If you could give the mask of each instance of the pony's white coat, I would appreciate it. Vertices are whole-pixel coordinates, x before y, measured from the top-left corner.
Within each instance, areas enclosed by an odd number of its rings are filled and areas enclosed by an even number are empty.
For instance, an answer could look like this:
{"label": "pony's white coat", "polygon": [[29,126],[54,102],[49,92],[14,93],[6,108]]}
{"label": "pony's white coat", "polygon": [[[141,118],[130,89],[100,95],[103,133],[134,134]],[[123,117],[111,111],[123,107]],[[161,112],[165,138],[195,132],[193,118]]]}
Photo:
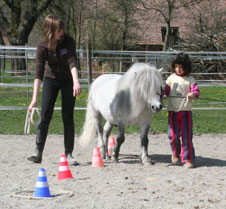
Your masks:
{"label": "pony's white coat", "polygon": [[[121,144],[124,140],[124,129],[127,124],[138,124],[141,129],[141,138],[146,140],[147,136],[147,131],[150,126],[152,114],[161,110],[162,106],[160,97],[161,93],[161,86],[163,82],[161,74],[155,67],[144,63],[135,63],[123,76],[114,74],[103,75],[97,78],[92,84],[89,92],[86,116],[82,134],[80,137],[80,144],[85,145],[89,143],[92,138],[94,138],[97,132],[99,145],[103,157],[105,157],[106,151],[106,147],[111,129],[113,125],[117,125],[119,133],[117,139],[115,153],[116,151],[116,159],[118,156],[118,150]],[[103,137],[102,120],[102,116],[107,122],[104,128],[104,135]]]}

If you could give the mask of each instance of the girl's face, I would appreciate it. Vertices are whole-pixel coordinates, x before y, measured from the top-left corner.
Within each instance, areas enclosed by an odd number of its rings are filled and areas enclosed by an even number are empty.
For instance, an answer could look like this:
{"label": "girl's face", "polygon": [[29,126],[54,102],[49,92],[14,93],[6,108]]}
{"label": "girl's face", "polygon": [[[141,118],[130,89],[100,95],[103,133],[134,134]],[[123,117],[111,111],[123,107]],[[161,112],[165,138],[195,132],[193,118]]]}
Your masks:
{"label": "girl's face", "polygon": [[61,39],[64,33],[63,29],[60,29],[57,33],[56,31],[54,38],[56,41]]}
{"label": "girl's face", "polygon": [[175,64],[175,73],[180,76],[181,75],[185,74],[184,73],[184,70],[182,65],[180,64]]}

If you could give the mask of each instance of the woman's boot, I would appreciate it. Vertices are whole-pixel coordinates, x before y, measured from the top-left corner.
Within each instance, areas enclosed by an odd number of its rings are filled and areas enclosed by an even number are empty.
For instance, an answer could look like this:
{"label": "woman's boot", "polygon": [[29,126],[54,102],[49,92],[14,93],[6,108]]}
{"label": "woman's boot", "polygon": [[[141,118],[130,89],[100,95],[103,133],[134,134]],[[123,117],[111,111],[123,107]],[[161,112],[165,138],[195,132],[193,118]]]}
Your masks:
{"label": "woman's boot", "polygon": [[35,163],[41,163],[42,159],[42,155],[44,148],[47,135],[47,133],[48,129],[44,128],[46,129],[42,129],[42,132],[41,129],[39,129],[37,134],[36,141],[36,147],[33,153],[27,157],[27,160],[32,161]]}
{"label": "woman's boot", "polygon": [[27,159],[27,160],[32,161],[35,163],[41,163],[42,159],[42,152],[38,149],[40,148],[36,147],[32,155],[28,156]]}

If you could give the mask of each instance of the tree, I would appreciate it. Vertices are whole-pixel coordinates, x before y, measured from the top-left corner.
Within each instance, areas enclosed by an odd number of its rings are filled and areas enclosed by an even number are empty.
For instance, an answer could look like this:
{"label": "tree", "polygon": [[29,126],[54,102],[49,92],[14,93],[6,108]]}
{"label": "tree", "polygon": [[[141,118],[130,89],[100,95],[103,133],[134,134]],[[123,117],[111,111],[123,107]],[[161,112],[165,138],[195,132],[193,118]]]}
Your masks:
{"label": "tree", "polygon": [[[140,0],[143,6],[146,10],[150,10],[155,12],[158,13],[165,23],[166,25],[166,30],[165,34],[163,47],[163,51],[167,50],[170,47],[171,43],[171,23],[173,19],[178,18],[178,14],[177,12],[180,8],[185,7],[186,7],[200,3],[203,0]],[[159,21],[159,20],[160,19],[156,20]]]}
{"label": "tree", "polygon": [[226,49],[226,8],[222,5],[223,1],[206,0],[206,1],[200,4],[195,7],[189,8],[192,14],[194,25],[188,25],[188,26],[192,32],[192,34],[189,40],[185,40],[181,45],[189,50],[193,50],[214,51],[225,51]]}
{"label": "tree", "polygon": [[118,35],[120,38],[119,42],[121,51],[122,50],[126,50],[129,46],[129,42],[136,40],[137,40],[138,34],[135,32],[139,30],[138,21],[137,21],[139,14],[138,4],[138,0],[112,0],[111,2],[107,4],[107,7],[110,14],[110,24],[116,24],[116,27],[119,34]]}
{"label": "tree", "polygon": [[[75,41],[78,48],[80,48],[81,43],[82,31],[82,22],[84,10],[85,10],[84,5],[84,0],[68,0],[68,5],[65,14],[67,20],[66,22],[67,32],[73,36]],[[78,59],[76,60],[78,61],[77,64],[78,70],[80,73],[81,69],[80,64],[80,60]],[[76,55],[77,57],[77,54]]]}
{"label": "tree", "polygon": [[1,6],[0,15],[0,21],[3,26],[4,30],[5,35],[6,34],[10,44],[13,45],[24,45],[28,42],[28,37],[34,25],[38,18],[42,13],[44,11],[45,11],[52,1],[53,0],[45,0],[41,1],[33,0],[26,0],[22,1],[18,0],[3,0],[3,2]]}
{"label": "tree", "polygon": [[[92,6],[89,11],[96,11],[88,13],[90,14],[88,21],[87,28],[91,43],[94,48],[92,49],[119,50],[129,50],[131,43],[136,41],[138,36],[136,31],[139,31],[139,25],[137,21],[137,18],[139,11],[137,8],[137,0],[114,0],[110,1],[102,0],[94,0],[93,8]],[[112,69],[117,68],[114,63],[112,61]],[[122,69],[122,61],[120,64],[120,69]]]}
{"label": "tree", "polygon": [[[5,37],[4,41],[5,44],[16,45],[25,45],[28,41],[28,37],[32,30],[34,25],[38,18],[48,7],[53,0],[45,0],[41,1],[35,0],[4,0],[0,4],[1,4],[0,15],[0,22],[1,26],[0,29],[1,34]],[[26,69],[26,64],[24,59],[16,59],[12,61],[12,70],[18,70],[18,71]],[[8,39],[8,44],[5,40]],[[22,55],[24,54],[20,54],[20,56]]]}

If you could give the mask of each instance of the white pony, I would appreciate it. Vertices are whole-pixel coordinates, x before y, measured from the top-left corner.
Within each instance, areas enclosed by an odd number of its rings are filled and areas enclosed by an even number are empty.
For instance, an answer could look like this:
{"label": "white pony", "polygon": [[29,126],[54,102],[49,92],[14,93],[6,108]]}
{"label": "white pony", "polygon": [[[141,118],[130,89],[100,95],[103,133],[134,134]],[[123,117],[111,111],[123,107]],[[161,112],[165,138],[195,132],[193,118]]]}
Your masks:
{"label": "white pony", "polygon": [[[117,163],[121,144],[125,141],[125,126],[128,124],[136,124],[140,125],[142,156],[141,154],[142,164],[149,164],[150,160],[148,157],[148,132],[151,124],[152,114],[158,112],[162,109],[161,98],[161,87],[163,83],[161,72],[159,71],[153,66],[143,63],[135,63],[124,75],[106,74],[98,77],[92,84],[89,92],[86,116],[86,119],[84,124],[83,131],[80,137],[80,144],[84,146],[88,144],[91,139],[95,137],[97,132],[98,140],[98,145],[103,158],[109,157],[107,153],[108,136],[109,137],[113,126],[117,126],[118,132],[116,143],[112,151],[111,159]],[[106,121],[103,131],[102,122],[102,116]]]}

